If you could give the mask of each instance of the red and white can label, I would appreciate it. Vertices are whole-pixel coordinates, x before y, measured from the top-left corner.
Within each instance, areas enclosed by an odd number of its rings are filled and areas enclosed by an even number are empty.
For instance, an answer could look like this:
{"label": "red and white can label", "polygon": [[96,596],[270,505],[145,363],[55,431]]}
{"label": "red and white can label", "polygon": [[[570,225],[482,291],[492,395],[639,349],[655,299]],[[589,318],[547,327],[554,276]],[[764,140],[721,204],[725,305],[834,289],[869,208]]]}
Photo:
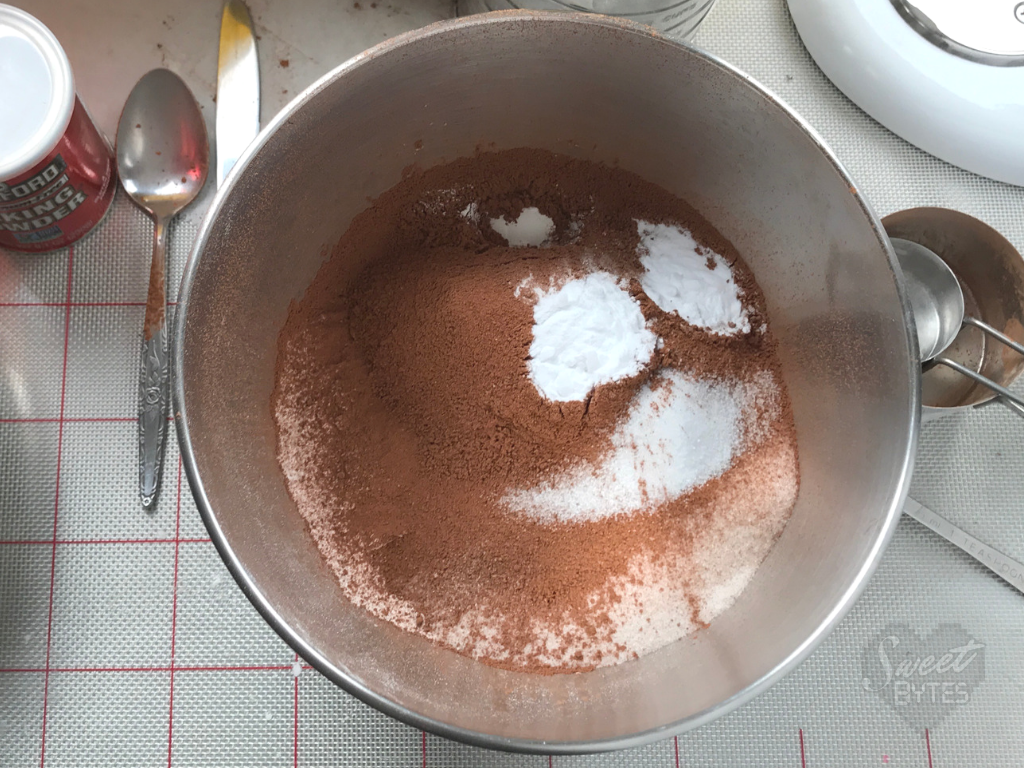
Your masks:
{"label": "red and white can label", "polygon": [[0,247],[24,251],[48,251],[65,247],[85,235],[102,220],[113,198],[116,185],[116,172],[113,154],[109,145],[96,128],[85,109],[76,97],[74,110],[66,131],[52,151],[31,169],[15,178],[0,181]]}

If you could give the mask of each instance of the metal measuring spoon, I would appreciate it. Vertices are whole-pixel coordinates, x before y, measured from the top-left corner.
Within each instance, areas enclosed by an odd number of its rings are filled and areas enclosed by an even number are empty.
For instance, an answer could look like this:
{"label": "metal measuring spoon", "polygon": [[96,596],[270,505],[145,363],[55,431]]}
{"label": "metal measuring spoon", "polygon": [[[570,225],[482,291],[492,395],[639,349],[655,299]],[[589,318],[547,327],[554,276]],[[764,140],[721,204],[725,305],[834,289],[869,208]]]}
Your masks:
{"label": "metal measuring spoon", "polygon": [[946,366],[989,388],[1001,396],[1001,401],[1024,418],[1024,401],[998,384],[953,360],[940,356],[956,337],[964,324],[972,325],[1024,356],[1024,346],[979,319],[966,315],[963,292],[955,275],[947,264],[935,253],[923,245],[898,238],[890,238],[903,273],[916,325],[922,363],[930,361]]}
{"label": "metal measuring spoon", "polygon": [[169,363],[166,329],[166,261],[167,227],[170,220],[196,197],[205,184],[209,166],[209,145],[205,123],[196,100],[184,82],[175,74],[165,69],[155,69],[143,76],[132,90],[121,114],[117,134],[117,161],[121,182],[129,197],[154,219],[154,242],[143,338],[139,416],[139,465],[140,493],[143,507],[150,508],[158,491],[166,435],[169,400]]}

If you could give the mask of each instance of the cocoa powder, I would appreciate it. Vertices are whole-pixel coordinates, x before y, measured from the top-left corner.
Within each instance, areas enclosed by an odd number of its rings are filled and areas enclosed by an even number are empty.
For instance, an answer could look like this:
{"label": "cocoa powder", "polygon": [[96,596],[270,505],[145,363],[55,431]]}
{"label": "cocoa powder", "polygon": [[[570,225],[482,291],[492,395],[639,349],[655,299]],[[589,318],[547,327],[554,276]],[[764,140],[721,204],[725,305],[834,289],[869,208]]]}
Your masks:
{"label": "cocoa powder", "polygon": [[[279,342],[277,381],[272,404],[278,430],[279,456],[290,490],[350,599],[379,616],[488,663],[535,672],[579,670],[622,660],[656,645],[624,642],[622,612],[650,625],[653,616],[637,595],[649,587],[674,590],[687,615],[660,615],[664,636],[672,640],[705,623],[711,579],[728,577],[694,551],[743,530],[748,565],[756,566],[784,524],[796,493],[795,438],[770,332],[734,337],[712,336],[659,309],[640,288],[636,219],[684,225],[701,245],[724,256],[732,266],[753,329],[766,321],[763,297],[735,249],[687,204],[630,173],[533,149],[480,154],[424,171],[412,168],[404,180],[356,218],[302,299],[293,306]],[[777,397],[762,409],[762,433],[722,476],[656,509],[592,522],[542,523],[504,508],[500,500],[509,489],[529,487],[573,466],[599,461],[638,390],[666,367],[725,382],[746,382],[768,374],[777,384]],[[539,286],[556,283],[601,268],[624,277],[661,345],[639,375],[596,388],[584,402],[550,402],[538,394],[526,370],[534,316],[529,296],[515,294],[526,278]],[[554,241],[549,248],[510,248],[488,225],[490,218],[513,218],[532,205],[556,222]],[[777,498],[737,490],[792,479]]]}

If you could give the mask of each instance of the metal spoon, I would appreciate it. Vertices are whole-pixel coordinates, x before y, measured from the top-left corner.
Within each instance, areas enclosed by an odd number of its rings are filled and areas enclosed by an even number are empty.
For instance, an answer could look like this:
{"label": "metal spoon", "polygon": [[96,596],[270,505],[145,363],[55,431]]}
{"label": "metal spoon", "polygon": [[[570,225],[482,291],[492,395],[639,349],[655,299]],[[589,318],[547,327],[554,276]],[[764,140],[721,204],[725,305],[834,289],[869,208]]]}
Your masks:
{"label": "metal spoon", "polygon": [[175,74],[165,69],[155,69],[143,76],[131,92],[121,115],[117,133],[117,160],[121,183],[131,199],[154,218],[154,243],[145,320],[140,384],[139,429],[139,463],[140,494],[143,506],[148,508],[153,504],[158,490],[166,435],[169,395],[169,364],[166,329],[166,262],[167,226],[170,220],[196,197],[205,184],[209,166],[209,145],[205,123],[196,100],[184,82]]}
{"label": "metal spoon", "polygon": [[931,361],[946,366],[991,389],[1000,395],[1000,401],[1024,418],[1024,401],[998,384],[953,360],[939,356],[954,340],[965,323],[974,326],[1024,356],[1024,346],[979,319],[966,315],[963,293],[955,274],[939,256],[923,245],[898,238],[890,238],[903,273],[917,329],[922,362]]}

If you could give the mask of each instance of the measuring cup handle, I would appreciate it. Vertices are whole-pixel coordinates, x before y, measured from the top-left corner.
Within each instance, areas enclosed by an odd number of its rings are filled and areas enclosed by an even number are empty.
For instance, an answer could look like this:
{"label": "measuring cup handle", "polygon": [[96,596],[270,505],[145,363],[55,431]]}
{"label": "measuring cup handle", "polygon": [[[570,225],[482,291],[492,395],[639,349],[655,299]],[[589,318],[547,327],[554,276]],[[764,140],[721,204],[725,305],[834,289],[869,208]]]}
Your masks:
{"label": "measuring cup handle", "polygon": [[996,399],[1000,403],[1024,419],[1024,407],[1018,402],[1001,396]]}
{"label": "measuring cup handle", "polygon": [[1024,419],[1024,400],[1022,400],[1005,388],[985,377],[954,361],[947,358],[940,357],[935,359],[935,363],[948,367],[987,387],[1001,396],[1000,399],[1020,416]]}
{"label": "measuring cup handle", "polygon": [[974,326],[990,336],[998,340],[1015,351],[1019,354],[1024,355],[1024,345],[1022,345],[986,323],[973,317],[964,315],[963,323]]}

